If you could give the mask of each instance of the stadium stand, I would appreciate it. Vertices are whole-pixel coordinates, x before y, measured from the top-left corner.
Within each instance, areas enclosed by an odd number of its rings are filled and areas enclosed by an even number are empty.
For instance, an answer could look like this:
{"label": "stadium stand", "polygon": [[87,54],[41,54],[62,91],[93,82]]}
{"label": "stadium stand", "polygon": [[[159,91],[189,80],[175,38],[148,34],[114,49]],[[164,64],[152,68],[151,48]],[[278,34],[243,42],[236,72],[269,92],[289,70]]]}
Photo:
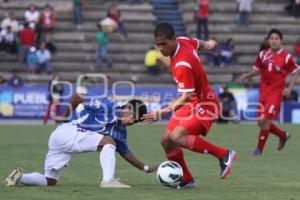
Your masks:
{"label": "stadium stand", "polygon": [[[193,21],[193,16],[194,0],[179,0],[175,1],[168,0],[164,0],[165,3],[158,5],[157,0],[153,0],[148,3],[129,5],[125,3],[118,4],[118,8],[122,13],[122,17],[128,30],[128,37],[124,40],[119,33],[110,34],[109,54],[112,58],[114,63],[112,68],[97,68],[95,62],[95,44],[94,40],[97,23],[106,16],[106,13],[111,4],[111,1],[99,0],[89,0],[83,7],[83,17],[84,21],[81,29],[76,29],[72,22],[72,5],[70,1],[66,1],[52,0],[50,5],[54,6],[57,16],[57,21],[54,36],[55,41],[58,51],[53,57],[53,66],[54,70],[59,71],[65,80],[74,80],[79,73],[96,72],[100,72],[108,75],[114,80],[129,80],[141,83],[174,83],[171,77],[167,72],[154,77],[148,75],[143,64],[144,54],[153,42],[152,32],[154,29],[157,19],[161,21],[175,18],[174,14],[178,6],[184,26],[181,24],[178,28],[179,34],[186,34],[190,36],[195,36],[196,27]],[[283,31],[284,35],[284,42],[288,50],[292,52],[292,45],[297,39],[297,35],[300,31],[300,21],[284,13],[284,8],[287,2],[284,0],[277,0],[276,2],[268,0],[255,1],[254,11],[251,16],[251,24],[250,28],[238,28],[235,23],[236,9],[236,0],[230,0],[225,1],[219,0],[211,0],[210,8],[209,25],[210,37],[214,36],[223,41],[231,37],[235,40],[238,59],[235,65],[227,68],[210,67],[206,67],[210,82],[216,84],[228,82],[232,80],[233,74],[239,74],[250,69],[256,56],[260,45],[269,29],[275,26]],[[27,82],[46,82],[50,79],[50,75],[42,74],[38,76],[27,75],[25,65],[18,62],[18,57],[14,55],[9,55],[5,54],[0,56],[0,72],[6,77],[10,76],[11,69],[18,69]],[[19,1],[11,1],[1,4],[0,13],[1,18],[7,11],[14,10],[18,19],[22,23],[25,9],[31,1],[27,0]],[[43,0],[33,2],[41,9],[49,1]],[[206,62],[205,56],[201,56],[203,61]],[[181,23],[177,15],[176,20]],[[171,9],[172,7],[172,11],[165,11]]]}
{"label": "stadium stand", "polygon": [[173,0],[150,0],[150,2],[153,6],[154,10],[154,13],[157,18],[157,23],[166,22],[171,24],[174,28],[175,32],[177,36],[186,36],[185,29],[180,12],[179,13],[177,2]]}
{"label": "stadium stand", "polygon": [[[263,41],[268,32],[272,28],[278,28],[284,33],[284,46],[291,54],[293,51],[293,45],[297,39],[300,28],[300,21],[292,16],[287,15],[284,11],[285,6],[287,5],[287,1],[283,0],[265,0],[255,1],[254,6],[254,10],[251,16],[250,28],[238,27],[236,24],[236,0],[228,0],[224,1],[220,0],[211,0],[210,6],[209,27],[210,37],[215,37],[222,41],[226,41],[230,37],[235,40],[235,49],[238,59],[236,64],[227,68],[210,67],[206,67],[207,73],[214,78],[209,80],[214,84],[215,80],[214,74],[218,74],[219,76],[224,75],[223,81],[226,82],[231,81],[230,76],[248,71],[253,64],[259,51],[259,46]],[[180,11],[181,12],[186,29],[187,34],[191,36],[196,36],[196,26],[193,20],[193,16],[194,0],[177,0]],[[229,78],[227,81],[225,77]]]}

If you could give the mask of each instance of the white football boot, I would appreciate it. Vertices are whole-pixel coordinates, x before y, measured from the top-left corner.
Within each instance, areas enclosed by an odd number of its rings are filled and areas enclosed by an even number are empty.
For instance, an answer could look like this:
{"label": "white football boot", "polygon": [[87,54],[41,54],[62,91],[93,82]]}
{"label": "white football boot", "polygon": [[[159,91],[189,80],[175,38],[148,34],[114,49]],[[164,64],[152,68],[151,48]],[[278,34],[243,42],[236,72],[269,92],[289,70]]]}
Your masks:
{"label": "white football boot", "polygon": [[19,167],[15,168],[5,179],[5,183],[7,187],[11,187],[16,185],[22,176],[23,174],[23,169]]}
{"label": "white football boot", "polygon": [[113,179],[107,182],[102,181],[101,184],[101,186],[99,187],[104,188],[130,188],[130,186],[122,183],[118,180],[120,179]]}

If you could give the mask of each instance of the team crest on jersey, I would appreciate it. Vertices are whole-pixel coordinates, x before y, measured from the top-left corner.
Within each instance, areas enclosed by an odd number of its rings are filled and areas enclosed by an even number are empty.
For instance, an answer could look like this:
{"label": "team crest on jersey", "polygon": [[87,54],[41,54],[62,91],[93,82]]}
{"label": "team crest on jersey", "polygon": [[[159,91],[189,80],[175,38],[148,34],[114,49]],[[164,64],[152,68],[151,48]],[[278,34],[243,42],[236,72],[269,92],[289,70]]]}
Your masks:
{"label": "team crest on jersey", "polygon": [[280,72],[281,68],[280,66],[276,66],[275,68],[276,72]]}
{"label": "team crest on jersey", "polygon": [[180,83],[179,81],[178,86],[180,88],[184,88],[184,83]]}

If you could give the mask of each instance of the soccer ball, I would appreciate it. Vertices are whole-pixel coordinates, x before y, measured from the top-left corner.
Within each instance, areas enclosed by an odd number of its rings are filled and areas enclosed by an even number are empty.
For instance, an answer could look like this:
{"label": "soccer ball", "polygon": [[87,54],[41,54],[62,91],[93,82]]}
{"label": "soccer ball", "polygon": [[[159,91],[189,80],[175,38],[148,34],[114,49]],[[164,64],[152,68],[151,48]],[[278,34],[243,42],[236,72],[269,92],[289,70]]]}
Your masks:
{"label": "soccer ball", "polygon": [[171,161],[166,161],[162,163],[161,163],[158,168],[157,171],[157,178],[160,183],[165,186],[172,187],[177,187],[180,183],[182,181],[183,175],[183,171],[181,167],[177,162]]}

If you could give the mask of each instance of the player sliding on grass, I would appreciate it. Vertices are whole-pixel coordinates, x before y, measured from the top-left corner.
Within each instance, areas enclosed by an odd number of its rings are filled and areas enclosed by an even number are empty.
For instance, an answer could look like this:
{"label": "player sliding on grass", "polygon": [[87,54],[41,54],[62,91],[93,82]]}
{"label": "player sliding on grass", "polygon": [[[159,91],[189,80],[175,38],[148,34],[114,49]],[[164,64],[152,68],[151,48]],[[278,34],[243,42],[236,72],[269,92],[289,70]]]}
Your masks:
{"label": "player sliding on grass", "polygon": [[[132,152],[128,149],[127,142],[127,131],[126,126],[129,126],[140,121],[143,114],[148,113],[145,104],[139,100],[132,100],[122,107],[115,106],[111,101],[106,98],[98,98],[94,97],[88,98],[83,98],[80,94],[75,94],[70,103],[74,109],[79,103],[83,102],[84,106],[82,110],[71,120],[58,126],[52,133],[49,139],[48,147],[48,153],[45,160],[45,175],[36,172],[24,174],[22,168],[16,168],[5,180],[7,186],[12,186],[19,184],[34,186],[55,186],[63,173],[64,169],[69,163],[73,155],[88,152],[100,151],[100,163],[103,173],[103,178],[101,184],[101,188],[127,188],[131,187],[122,183],[114,178],[115,168],[115,150],[127,161],[137,168],[147,173],[156,171],[157,166],[150,166],[146,165],[136,158]],[[72,109],[67,108],[64,116],[68,116]]]}
{"label": "player sliding on grass", "polygon": [[[268,34],[268,40],[270,48],[262,51],[259,53],[252,71],[244,74],[241,77],[244,81],[254,76],[261,75],[260,86],[260,94],[258,112],[259,117],[258,124],[260,131],[257,146],[251,155],[255,156],[262,155],[265,144],[270,132],[278,137],[279,137],[279,143],[277,149],[279,151],[283,149],[287,141],[291,136],[290,134],[276,126],[272,121],[278,118],[280,111],[280,105],[284,96],[288,97],[297,80],[297,72],[298,68],[290,54],[286,50],[282,49],[282,41],[283,37],[281,32],[276,29],[272,29]],[[287,88],[285,88],[285,80],[289,73],[293,75]]]}
{"label": "player sliding on grass", "polygon": [[155,42],[161,53],[165,56],[170,56],[171,62],[171,70],[181,96],[167,107],[159,111],[146,114],[142,117],[145,123],[150,123],[158,120],[163,116],[174,111],[175,112],[169,122],[162,138],[161,143],[168,159],[179,163],[183,169],[183,180],[179,187],[184,188],[194,188],[196,185],[192,176],[185,162],[182,147],[198,153],[208,153],[218,158],[221,168],[221,172],[220,176],[223,180],[228,174],[233,162],[237,156],[235,151],[226,149],[215,145],[207,141],[202,137],[207,135],[211,127],[219,115],[219,103],[215,94],[209,85],[205,72],[196,51],[199,50],[210,50],[217,46],[217,42],[213,40],[203,41],[193,38],[182,37],[176,38],[173,27],[169,24],[165,23],[161,23],[156,28],[154,34],[155,38]]}

